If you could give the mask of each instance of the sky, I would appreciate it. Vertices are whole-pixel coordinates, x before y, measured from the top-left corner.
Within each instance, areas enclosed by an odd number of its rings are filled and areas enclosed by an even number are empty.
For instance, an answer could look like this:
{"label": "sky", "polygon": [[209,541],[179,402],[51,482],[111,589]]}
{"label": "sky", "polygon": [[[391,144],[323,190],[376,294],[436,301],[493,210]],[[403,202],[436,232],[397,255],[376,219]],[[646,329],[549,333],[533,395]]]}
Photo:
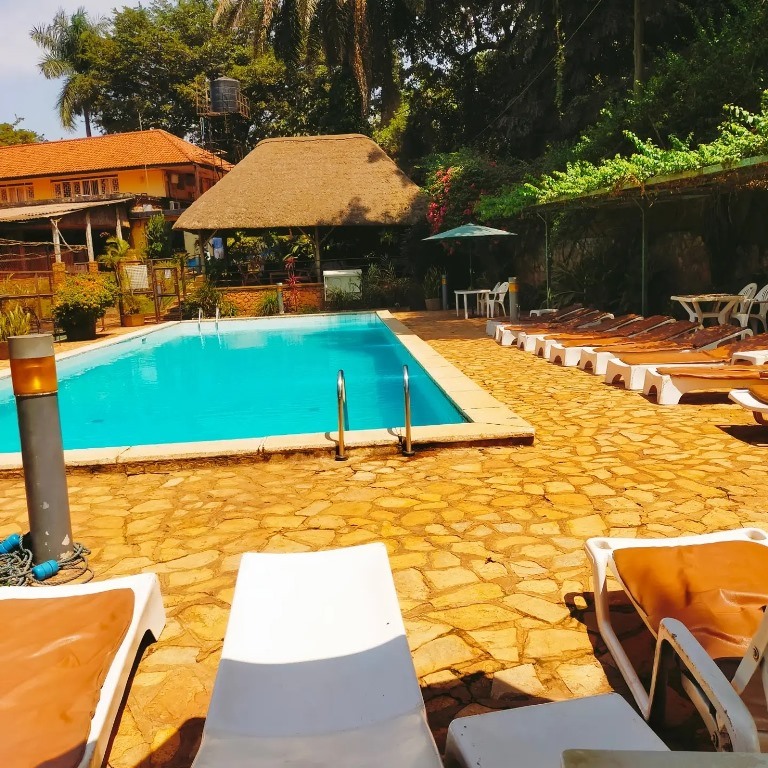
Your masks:
{"label": "sky", "polygon": [[81,6],[85,7],[91,16],[109,16],[114,7],[133,6],[140,4],[131,0],[0,0],[0,50],[2,54],[2,64],[0,68],[0,122],[13,122],[16,117],[24,118],[20,126],[44,135],[47,140],[85,136],[84,123],[79,119],[76,130],[68,131],[60,126],[55,107],[61,81],[46,80],[37,68],[42,53],[28,35],[32,27],[50,23],[59,7],[71,14]]}

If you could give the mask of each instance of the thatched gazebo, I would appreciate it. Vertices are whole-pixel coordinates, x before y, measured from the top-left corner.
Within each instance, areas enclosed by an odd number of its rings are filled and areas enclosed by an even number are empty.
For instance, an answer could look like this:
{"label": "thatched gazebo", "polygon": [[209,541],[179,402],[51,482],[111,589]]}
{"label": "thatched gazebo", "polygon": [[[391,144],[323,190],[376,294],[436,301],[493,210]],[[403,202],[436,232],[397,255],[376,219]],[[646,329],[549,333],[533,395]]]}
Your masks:
{"label": "thatched gazebo", "polygon": [[366,136],[350,134],[267,139],[261,142],[232,170],[181,214],[173,228],[198,232],[203,243],[219,232],[238,229],[253,230],[296,228],[311,235],[314,245],[317,279],[321,279],[320,256],[320,229],[344,226],[385,226],[413,224],[424,213],[422,192],[396,165],[378,145]]}

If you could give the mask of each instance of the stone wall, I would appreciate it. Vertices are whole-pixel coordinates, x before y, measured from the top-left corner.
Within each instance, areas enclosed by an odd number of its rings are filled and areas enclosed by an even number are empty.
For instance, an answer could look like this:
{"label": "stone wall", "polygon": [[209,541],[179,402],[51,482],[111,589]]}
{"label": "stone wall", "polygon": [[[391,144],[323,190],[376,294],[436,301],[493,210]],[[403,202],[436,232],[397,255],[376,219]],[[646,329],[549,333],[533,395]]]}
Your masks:
{"label": "stone wall", "polygon": [[298,307],[294,308],[292,304],[292,292],[285,285],[281,287],[274,285],[235,287],[219,288],[220,293],[235,305],[238,317],[259,316],[262,314],[261,308],[266,294],[274,295],[278,290],[282,290],[286,311],[299,313],[323,311],[324,307],[322,284],[300,284],[296,289]]}

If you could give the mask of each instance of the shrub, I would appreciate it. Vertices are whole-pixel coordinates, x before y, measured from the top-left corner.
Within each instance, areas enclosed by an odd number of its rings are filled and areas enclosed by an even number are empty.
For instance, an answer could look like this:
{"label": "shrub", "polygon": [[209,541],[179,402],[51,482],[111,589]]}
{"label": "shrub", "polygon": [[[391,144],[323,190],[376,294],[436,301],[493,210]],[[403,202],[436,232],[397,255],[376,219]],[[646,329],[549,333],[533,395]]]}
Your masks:
{"label": "shrub", "polygon": [[222,317],[231,317],[237,315],[237,306],[218,291],[210,280],[205,279],[190,293],[182,308],[182,317],[186,319],[192,319],[197,317],[201,308],[204,316],[211,317],[215,315],[217,305]]}
{"label": "shrub", "polygon": [[268,316],[277,315],[279,312],[279,306],[278,295],[276,291],[270,291],[264,293],[261,298],[261,302],[258,309],[258,314],[261,316]]}
{"label": "shrub", "polygon": [[109,307],[114,305],[117,295],[117,287],[113,277],[98,273],[84,273],[75,275],[68,275],[63,283],[56,291],[54,295],[53,315],[56,322],[61,325],[74,324],[90,320],[94,321],[103,314]]}
{"label": "shrub", "polygon": [[340,311],[361,308],[362,304],[360,296],[357,293],[340,289],[333,289],[328,291],[326,302],[327,308],[332,311]]}
{"label": "shrub", "polygon": [[0,341],[6,341],[9,337],[25,335],[31,332],[32,320],[31,315],[18,304],[12,308],[0,313]]}
{"label": "shrub", "polygon": [[432,265],[426,272],[423,281],[423,286],[425,298],[430,299],[435,298],[439,298],[442,285],[442,277],[440,269]]}

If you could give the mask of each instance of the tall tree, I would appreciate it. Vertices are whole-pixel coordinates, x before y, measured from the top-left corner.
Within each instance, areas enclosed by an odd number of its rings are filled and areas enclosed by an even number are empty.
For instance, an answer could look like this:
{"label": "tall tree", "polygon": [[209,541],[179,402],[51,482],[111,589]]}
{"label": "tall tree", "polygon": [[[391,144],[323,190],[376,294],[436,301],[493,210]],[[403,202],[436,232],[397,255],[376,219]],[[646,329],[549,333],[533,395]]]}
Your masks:
{"label": "tall tree", "polygon": [[278,56],[290,64],[295,65],[311,59],[319,50],[328,64],[346,69],[355,80],[360,99],[361,113],[367,117],[373,90],[379,91],[383,121],[387,122],[393,115],[399,102],[402,63],[397,46],[407,33],[409,24],[423,4],[423,0],[264,0],[258,8],[255,0],[217,0],[216,22],[234,27],[251,25],[256,49],[261,51],[270,39]]}
{"label": "tall tree", "polygon": [[62,9],[58,10],[51,23],[34,27],[30,33],[31,38],[43,50],[44,55],[38,66],[43,75],[48,79],[64,79],[57,102],[57,107],[62,126],[70,130],[75,129],[75,117],[80,116],[84,118],[87,137],[91,135],[91,109],[96,93],[96,85],[92,76],[92,68],[87,53],[88,44],[106,32],[107,22],[100,18],[92,19],[82,6],[70,16]]}
{"label": "tall tree", "polygon": [[45,140],[44,137],[31,130],[18,127],[23,120],[23,118],[16,117],[12,123],[6,122],[0,122],[0,146],[7,146],[40,142]]}

